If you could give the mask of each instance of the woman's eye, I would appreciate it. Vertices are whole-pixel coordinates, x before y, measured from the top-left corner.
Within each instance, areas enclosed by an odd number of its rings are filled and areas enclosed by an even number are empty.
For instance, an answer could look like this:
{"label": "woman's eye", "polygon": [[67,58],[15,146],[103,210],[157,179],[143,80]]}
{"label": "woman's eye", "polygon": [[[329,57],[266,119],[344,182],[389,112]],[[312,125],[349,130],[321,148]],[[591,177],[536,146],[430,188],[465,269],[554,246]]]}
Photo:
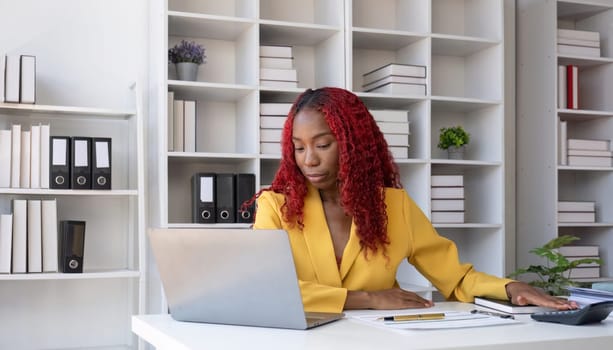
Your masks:
{"label": "woman's eye", "polygon": [[294,146],[294,150],[297,152],[303,151],[304,149],[304,147],[300,146]]}
{"label": "woman's eye", "polygon": [[327,144],[323,144],[316,146],[321,149],[325,149],[329,147],[330,145],[330,143],[325,143]]}

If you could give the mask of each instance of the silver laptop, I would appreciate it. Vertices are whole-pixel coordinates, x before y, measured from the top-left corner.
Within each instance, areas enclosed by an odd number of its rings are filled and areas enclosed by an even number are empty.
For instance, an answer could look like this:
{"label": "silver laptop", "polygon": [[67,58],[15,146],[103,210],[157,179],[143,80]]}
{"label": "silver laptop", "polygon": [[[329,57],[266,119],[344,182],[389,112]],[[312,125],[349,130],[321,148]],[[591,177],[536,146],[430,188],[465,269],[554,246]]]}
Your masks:
{"label": "silver laptop", "polygon": [[305,313],[302,301],[287,233],[282,230],[208,229],[151,229],[148,233],[172,318],[182,321],[297,329],[307,329],[343,318],[343,313]]}

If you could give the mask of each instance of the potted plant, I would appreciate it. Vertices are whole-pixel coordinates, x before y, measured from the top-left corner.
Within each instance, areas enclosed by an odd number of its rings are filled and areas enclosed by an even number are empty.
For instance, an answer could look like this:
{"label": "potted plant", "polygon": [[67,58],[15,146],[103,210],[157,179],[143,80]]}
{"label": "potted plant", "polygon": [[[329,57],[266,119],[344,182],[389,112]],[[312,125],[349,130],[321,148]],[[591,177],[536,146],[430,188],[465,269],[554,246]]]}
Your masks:
{"label": "potted plant", "polygon": [[526,274],[535,274],[537,278],[529,282],[530,285],[541,288],[551,295],[568,295],[566,288],[577,284],[569,278],[571,270],[582,264],[587,264],[596,263],[601,264],[603,260],[596,258],[584,258],[570,261],[563,255],[559,253],[557,249],[579,239],[578,237],[570,235],[564,235],[555,238],[540,247],[530,250],[531,253],[546,259],[546,265],[531,265],[526,268],[520,268],[509,275],[510,278],[517,277]]}
{"label": "potted plant", "polygon": [[463,155],[465,147],[470,141],[470,134],[465,131],[461,126],[457,126],[453,127],[444,127],[440,129],[439,142],[437,146],[441,149],[448,151],[448,157],[451,159],[463,159]]}
{"label": "potted plant", "polygon": [[197,76],[198,65],[205,63],[206,56],[204,47],[193,41],[180,40],[182,41],[168,50],[168,56],[169,62],[175,64],[178,76],[180,80],[184,80],[195,81]]}

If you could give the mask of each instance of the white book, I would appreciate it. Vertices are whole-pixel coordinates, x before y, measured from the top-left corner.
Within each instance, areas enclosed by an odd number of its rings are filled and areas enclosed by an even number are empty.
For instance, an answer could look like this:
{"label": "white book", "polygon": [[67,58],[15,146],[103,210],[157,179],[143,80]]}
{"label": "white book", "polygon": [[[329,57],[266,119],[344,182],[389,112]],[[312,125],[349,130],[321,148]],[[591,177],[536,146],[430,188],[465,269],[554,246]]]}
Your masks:
{"label": "white book", "polygon": [[174,107],[174,91],[168,91],[167,100],[167,151],[174,151],[174,143],[173,139],[174,135],[174,119],[173,115]]}
{"label": "white book", "polygon": [[0,103],[5,102],[5,87],[6,67],[6,55],[4,54],[0,54]]}
{"label": "white book", "polygon": [[173,139],[174,143],[174,148],[173,146],[175,152],[183,152],[184,150],[184,100],[174,100],[173,105],[174,127],[174,135]]}
{"label": "white book", "polygon": [[568,165],[573,166],[600,166],[609,167],[613,166],[613,157],[602,157],[580,156],[568,156]]}
{"label": "white book", "polygon": [[297,81],[286,81],[272,80],[268,80],[260,79],[260,85],[264,87],[285,88],[296,88],[299,86],[298,85]]}
{"label": "white book", "polygon": [[[579,109],[578,102],[579,102],[578,97],[579,92],[578,91],[578,74],[579,74],[577,66],[572,65],[567,67],[567,107],[571,109]],[[569,97],[568,95],[568,89],[572,89]],[[570,84],[569,82],[570,79]]]}
{"label": "white book", "polygon": [[281,147],[280,142],[260,142],[260,154],[281,154]]}
{"label": "white book", "polygon": [[21,55],[20,58],[21,62],[20,63],[20,103],[30,104],[34,104],[36,100],[36,57],[29,55]]}
{"label": "white book", "polygon": [[50,186],[49,180],[50,178],[49,170],[50,170],[50,124],[41,124],[40,127],[40,188],[44,189],[48,189]]}
{"label": "white book", "polygon": [[287,116],[289,113],[293,104],[291,103],[260,103],[260,115],[266,115],[270,116],[274,115],[279,116]]}
{"label": "white book", "polygon": [[595,212],[557,212],[558,219],[558,223],[593,223],[596,221],[595,216]]}
{"label": "white book", "polygon": [[576,257],[595,256],[599,256],[599,246],[595,245],[568,245],[557,248],[558,252],[566,257]]}
{"label": "white book", "polygon": [[589,31],[570,29],[557,29],[557,38],[564,38],[575,39],[595,41],[600,42],[600,33],[596,31]]}
{"label": "white book", "polygon": [[42,268],[43,272],[58,272],[58,232],[57,209],[57,203],[55,198],[50,200],[46,199],[41,202],[41,214],[42,218],[41,222],[42,244]]}
{"label": "white book", "polygon": [[35,273],[42,272],[42,238],[41,215],[41,200],[31,199],[27,201],[27,248],[27,262],[28,260],[27,271],[30,273]]}
{"label": "white book", "polygon": [[41,141],[40,134],[40,125],[31,125],[31,134],[30,157],[30,187],[34,189],[40,188],[40,167],[41,163],[40,148],[41,147],[40,142]]}
{"label": "white book", "polygon": [[282,129],[260,129],[260,141],[263,142],[280,142],[281,141]]}
{"label": "white book", "polygon": [[566,76],[567,74],[567,70],[565,65],[558,65],[558,81],[557,79],[558,87],[558,108],[565,109],[567,108],[567,80]]}
{"label": "white book", "polygon": [[13,199],[13,224],[12,269],[12,273],[27,273],[27,248],[28,250],[27,241],[27,200],[19,199]]}
{"label": "white book", "polygon": [[568,155],[571,156],[582,156],[601,157],[613,157],[613,151],[605,151],[589,150],[573,149],[569,149],[568,151]]}
{"label": "white book", "polygon": [[297,73],[296,69],[288,69],[266,68],[260,68],[260,79],[265,80],[291,81],[298,81],[297,77]]}
{"label": "white book", "polygon": [[464,204],[464,199],[431,199],[431,211],[465,211]]}
{"label": "white book", "polygon": [[408,122],[408,110],[377,109],[373,109],[369,111],[373,117],[377,122]]}
{"label": "white book", "polygon": [[579,46],[593,47],[598,48],[600,47],[600,43],[599,41],[589,40],[578,39],[564,38],[558,38],[557,41],[558,44],[568,45]]}
{"label": "white book", "polygon": [[388,148],[392,155],[395,159],[408,159],[409,157],[408,151],[409,147],[403,146],[388,146]]}
{"label": "white book", "polygon": [[260,45],[260,57],[269,57],[288,58],[292,58],[292,46],[284,45]]}
{"label": "white book", "polygon": [[364,91],[374,93],[397,94],[417,95],[422,96],[426,96],[426,84],[418,84],[396,83],[389,83]]}
{"label": "white book", "polygon": [[455,212],[449,211],[432,211],[431,215],[431,219],[432,223],[465,223],[465,213],[462,211]]}
{"label": "white book", "polygon": [[610,145],[610,140],[603,140],[581,139],[568,139],[568,149],[596,150],[608,151],[611,150]]}
{"label": "white book", "polygon": [[30,163],[31,149],[30,151],[31,144],[31,140],[30,131],[21,131],[21,144],[20,177],[20,188],[30,188],[30,179],[31,175],[30,168],[31,164]]}
{"label": "white book", "polygon": [[12,152],[11,148],[12,144],[12,130],[0,130],[0,188],[11,188],[11,172],[12,160],[11,162]]}
{"label": "white book", "polygon": [[185,100],[184,103],[184,152],[196,152],[196,102],[192,100]]}
{"label": "white book", "polygon": [[362,86],[365,91],[372,89],[385,84],[392,83],[400,83],[419,84],[424,85],[427,83],[426,78],[424,78],[405,76],[391,75],[364,85]]}
{"label": "white book", "polygon": [[464,199],[464,187],[431,187],[431,199]]}
{"label": "white book", "polygon": [[12,247],[12,220],[13,222],[12,214],[1,214],[0,217],[0,274],[7,274],[11,273]]}
{"label": "white book", "polygon": [[12,136],[11,170],[11,188],[19,188],[20,184],[20,173],[21,165],[20,167],[21,157],[21,124],[13,124],[11,128],[12,132],[11,138]]}
{"label": "white book", "polygon": [[560,212],[595,212],[595,202],[585,201],[558,201],[557,210]]}
{"label": "white book", "polygon": [[379,67],[373,70],[363,74],[363,84],[369,84],[373,82],[384,78],[388,76],[396,75],[401,76],[405,76],[422,78],[426,78],[426,66],[424,65],[401,64],[397,63],[391,63]]}
{"label": "white book", "polygon": [[288,69],[293,69],[293,58],[266,57],[260,57],[260,67],[263,68]]}
{"label": "white book", "polygon": [[600,267],[578,267],[571,270],[568,276],[568,278],[572,279],[581,278],[599,278],[600,276]]}
{"label": "white book", "polygon": [[265,128],[282,129],[287,119],[287,117],[281,116],[260,116],[260,128]]}
{"label": "white book", "polygon": [[568,154],[567,131],[567,121],[559,120],[558,127],[559,125],[559,165],[567,165],[568,161]]}
{"label": "white book", "polygon": [[431,175],[431,187],[463,187],[463,175]]}
{"label": "white book", "polygon": [[396,122],[380,122],[378,121],[376,122],[379,128],[382,133],[397,134],[410,134],[410,130],[409,122],[404,122],[400,123]]}
{"label": "white book", "polygon": [[569,45],[557,44],[557,51],[559,54],[572,55],[591,57],[601,57],[601,52],[599,47],[589,47],[583,46]]}
{"label": "white book", "polygon": [[11,54],[6,56],[6,60],[5,85],[5,97],[4,101],[7,102],[19,103],[20,85],[20,55]]}
{"label": "white book", "polygon": [[475,297],[473,302],[477,305],[483,306],[492,309],[512,314],[531,314],[537,312],[549,311],[553,310],[552,308],[530,305],[521,306],[513,304],[507,300],[501,300],[482,297]]}
{"label": "white book", "polygon": [[406,147],[410,146],[409,141],[409,135],[407,134],[397,134],[383,133],[383,135],[389,147],[390,146],[406,146]]}
{"label": "white book", "polygon": [[[566,257],[566,259],[570,262],[576,261],[582,259],[590,258],[597,259],[600,257],[598,256],[585,256],[581,257]],[[578,265],[578,267],[595,267],[600,266],[600,264],[596,262],[591,262],[593,263],[583,263]]]}

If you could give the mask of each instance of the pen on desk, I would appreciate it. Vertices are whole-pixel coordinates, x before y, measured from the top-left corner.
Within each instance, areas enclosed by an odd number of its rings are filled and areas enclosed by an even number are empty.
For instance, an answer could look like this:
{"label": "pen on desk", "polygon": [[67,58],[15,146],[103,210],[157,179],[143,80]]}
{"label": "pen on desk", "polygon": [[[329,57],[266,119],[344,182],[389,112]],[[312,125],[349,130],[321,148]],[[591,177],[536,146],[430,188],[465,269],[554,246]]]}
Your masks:
{"label": "pen on desk", "polygon": [[444,313],[428,313],[426,314],[420,314],[402,315],[398,315],[381,317],[378,319],[385,321],[397,322],[402,321],[407,321],[430,320],[435,320],[444,319],[445,315]]}
{"label": "pen on desk", "polygon": [[472,311],[471,309],[471,314],[482,314],[497,317],[508,319],[514,319],[514,317],[513,315],[500,313],[487,311],[474,309]]}

